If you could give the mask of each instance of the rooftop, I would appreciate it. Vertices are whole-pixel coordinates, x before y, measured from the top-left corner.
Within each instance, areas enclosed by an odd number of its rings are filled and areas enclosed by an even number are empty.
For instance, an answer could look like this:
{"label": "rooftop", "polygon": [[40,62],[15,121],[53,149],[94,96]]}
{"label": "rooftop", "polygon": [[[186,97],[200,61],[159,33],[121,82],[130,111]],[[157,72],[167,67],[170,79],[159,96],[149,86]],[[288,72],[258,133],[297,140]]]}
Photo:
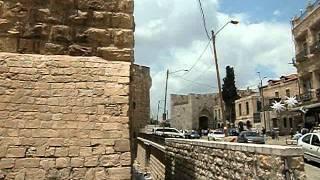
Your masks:
{"label": "rooftop", "polygon": [[301,9],[301,14],[297,16],[294,17],[292,21],[293,26],[295,27],[297,26],[308,16],[316,9],[320,7],[320,0],[310,0],[305,9]]}

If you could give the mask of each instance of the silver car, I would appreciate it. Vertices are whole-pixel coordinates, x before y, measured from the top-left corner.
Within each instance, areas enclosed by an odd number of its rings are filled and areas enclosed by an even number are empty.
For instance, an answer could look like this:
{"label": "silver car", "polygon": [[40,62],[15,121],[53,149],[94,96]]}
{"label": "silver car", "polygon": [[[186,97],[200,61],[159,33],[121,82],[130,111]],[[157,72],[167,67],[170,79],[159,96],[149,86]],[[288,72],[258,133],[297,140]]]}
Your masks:
{"label": "silver car", "polygon": [[308,161],[313,161],[319,163],[320,163],[320,133],[307,133],[298,140],[298,146],[301,146],[304,151],[304,158]]}

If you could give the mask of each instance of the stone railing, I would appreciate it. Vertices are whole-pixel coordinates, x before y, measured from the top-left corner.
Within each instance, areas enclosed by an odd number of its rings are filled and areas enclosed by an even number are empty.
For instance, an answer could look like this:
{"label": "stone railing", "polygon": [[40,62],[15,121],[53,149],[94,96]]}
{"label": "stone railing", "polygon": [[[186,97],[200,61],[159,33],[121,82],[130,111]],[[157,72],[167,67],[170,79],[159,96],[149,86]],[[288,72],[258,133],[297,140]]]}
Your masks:
{"label": "stone railing", "polygon": [[166,138],[166,145],[164,146],[138,136],[138,146],[136,163],[139,169],[144,172],[150,173],[153,179],[157,180],[172,179],[194,180],[199,179],[270,179],[275,180],[290,179],[297,179],[302,180],[306,179],[304,171],[303,153],[301,148],[297,147],[280,146],[245,144],[222,142],[216,142],[200,140],[170,139]]}
{"label": "stone railing", "polygon": [[186,180],[190,179],[275,179],[279,180],[286,179],[306,179],[304,171],[303,153],[301,148],[297,147],[276,146],[232,143],[224,142],[215,142],[175,139],[166,139],[166,179],[182,179]]}
{"label": "stone railing", "polygon": [[137,162],[139,165],[138,169],[141,171],[145,172],[149,172],[154,180],[164,180],[165,178],[165,166],[166,168],[165,159],[165,147],[159,144],[158,144],[146,139],[138,137],[137,158]]}

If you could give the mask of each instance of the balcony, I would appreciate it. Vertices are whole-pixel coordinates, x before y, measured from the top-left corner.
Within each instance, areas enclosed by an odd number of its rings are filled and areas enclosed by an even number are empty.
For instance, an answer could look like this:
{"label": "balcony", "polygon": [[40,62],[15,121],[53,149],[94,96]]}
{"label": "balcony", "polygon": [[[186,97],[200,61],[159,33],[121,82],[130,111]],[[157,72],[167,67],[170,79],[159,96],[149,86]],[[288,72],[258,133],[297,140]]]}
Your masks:
{"label": "balcony", "polygon": [[[310,3],[310,8],[314,9],[318,7],[319,7],[320,3],[320,0],[314,0],[314,1],[311,5]],[[308,10],[306,9],[298,18],[300,21],[306,18],[309,14]]]}
{"label": "balcony", "polygon": [[308,55],[307,50],[308,49],[305,49],[301,51],[296,55],[296,61],[299,62],[305,61],[307,58],[307,53]]}
{"label": "balcony", "polygon": [[310,46],[310,53],[313,54],[318,54],[320,51],[320,41],[316,42]]}
{"label": "balcony", "polygon": [[304,102],[311,101],[312,99],[312,92],[311,91],[300,95],[298,98],[298,100]]}

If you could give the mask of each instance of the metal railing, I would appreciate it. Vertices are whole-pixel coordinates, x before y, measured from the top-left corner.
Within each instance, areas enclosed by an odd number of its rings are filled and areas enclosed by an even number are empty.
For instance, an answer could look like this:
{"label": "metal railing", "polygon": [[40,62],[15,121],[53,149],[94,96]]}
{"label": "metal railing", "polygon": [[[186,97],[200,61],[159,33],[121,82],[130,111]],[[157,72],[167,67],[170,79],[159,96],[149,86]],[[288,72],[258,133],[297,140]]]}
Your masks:
{"label": "metal railing", "polygon": [[[306,9],[299,17],[300,20],[304,19],[308,14],[308,12]],[[314,8],[320,5],[320,0],[315,0],[313,4],[310,5]]]}
{"label": "metal railing", "polygon": [[151,134],[139,133],[138,137],[140,137],[144,139],[146,139],[153,142],[164,146],[165,144],[165,137],[153,134]]}
{"label": "metal railing", "polygon": [[316,54],[320,52],[320,41],[318,41],[314,43],[310,46],[310,53],[312,54]]}
{"label": "metal railing", "polygon": [[296,61],[299,62],[303,61],[307,59],[307,53],[308,55],[307,50],[308,49],[305,49],[301,51],[296,55]]}
{"label": "metal railing", "polygon": [[298,100],[302,101],[303,102],[309,101],[312,100],[312,92],[310,91],[305,93],[304,93],[299,96],[298,95]]}

